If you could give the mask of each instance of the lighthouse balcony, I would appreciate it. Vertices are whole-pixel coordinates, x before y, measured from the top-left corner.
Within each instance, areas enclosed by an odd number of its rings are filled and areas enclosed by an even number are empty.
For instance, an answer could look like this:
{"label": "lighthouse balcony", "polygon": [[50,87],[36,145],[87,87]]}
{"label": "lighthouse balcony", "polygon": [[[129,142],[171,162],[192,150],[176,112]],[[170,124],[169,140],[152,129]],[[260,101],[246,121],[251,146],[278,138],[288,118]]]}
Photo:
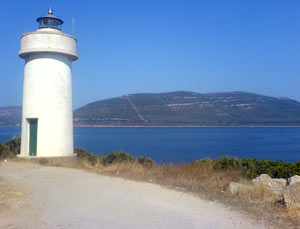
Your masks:
{"label": "lighthouse balcony", "polygon": [[64,33],[58,30],[53,29],[49,28],[45,28],[43,29],[39,29],[34,32],[24,34],[21,38],[21,48],[19,52],[19,56],[24,59],[28,56],[34,53],[48,52],[53,53],[60,53],[68,56],[73,61],[78,59],[76,48],[77,42],[76,38],[70,35]]}

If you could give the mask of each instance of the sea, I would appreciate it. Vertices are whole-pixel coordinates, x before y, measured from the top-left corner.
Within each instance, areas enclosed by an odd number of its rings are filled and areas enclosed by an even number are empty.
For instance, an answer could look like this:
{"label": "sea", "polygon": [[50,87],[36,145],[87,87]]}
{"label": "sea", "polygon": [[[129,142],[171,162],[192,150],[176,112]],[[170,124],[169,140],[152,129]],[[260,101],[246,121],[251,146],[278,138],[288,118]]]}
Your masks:
{"label": "sea", "polygon": [[[214,159],[223,156],[233,156],[239,158],[252,158],[270,160],[282,160],[288,162],[295,162],[300,160],[300,127],[103,127],[99,128],[91,127],[74,127],[74,143],[75,147],[81,147],[97,155],[104,155],[114,151],[121,151],[132,154],[134,156],[145,156],[153,159],[158,163],[186,163],[205,158],[210,158]],[[4,142],[16,136],[20,136],[21,130],[19,127],[0,127],[0,142]]]}

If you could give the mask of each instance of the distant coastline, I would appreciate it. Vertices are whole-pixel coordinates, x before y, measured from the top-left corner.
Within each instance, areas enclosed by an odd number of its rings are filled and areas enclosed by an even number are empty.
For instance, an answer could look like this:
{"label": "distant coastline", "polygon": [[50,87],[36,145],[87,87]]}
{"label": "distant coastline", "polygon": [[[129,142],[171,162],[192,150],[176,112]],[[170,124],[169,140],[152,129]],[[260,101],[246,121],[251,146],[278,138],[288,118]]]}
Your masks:
{"label": "distant coastline", "polygon": [[[300,102],[286,98],[277,98],[246,92],[231,92],[202,94],[194,92],[176,91],[177,92],[157,93],[144,93],[125,95],[120,97],[96,101],[74,110],[73,115],[73,125],[76,127],[170,127],[300,127]],[[22,118],[22,107],[0,107],[0,126],[16,126],[20,125]]]}

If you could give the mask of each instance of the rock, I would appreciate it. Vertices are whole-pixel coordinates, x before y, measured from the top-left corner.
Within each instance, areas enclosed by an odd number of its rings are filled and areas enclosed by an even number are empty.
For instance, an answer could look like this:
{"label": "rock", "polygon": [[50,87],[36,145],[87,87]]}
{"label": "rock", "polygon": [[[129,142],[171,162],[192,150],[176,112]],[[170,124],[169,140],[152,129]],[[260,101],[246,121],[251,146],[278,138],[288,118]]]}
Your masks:
{"label": "rock", "polygon": [[298,183],[300,183],[300,176],[296,175],[294,175],[294,176],[289,178],[288,180],[288,184],[291,185]]}
{"label": "rock", "polygon": [[252,181],[254,184],[258,184],[269,185],[272,180],[272,179],[269,175],[265,174],[261,174],[261,175],[252,180]]}
{"label": "rock", "polygon": [[289,185],[287,186],[284,193],[284,201],[286,206],[290,208],[300,208],[300,183],[295,183],[291,185]]}
{"label": "rock", "polygon": [[286,182],[286,180],[284,179],[272,179],[269,175],[265,174],[263,174],[258,177],[252,180],[252,183],[255,185],[262,185],[269,189],[272,193],[276,196],[277,200],[282,200],[285,188]]}
{"label": "rock", "polygon": [[285,188],[287,184],[287,180],[283,178],[273,178],[272,180],[274,181],[280,186],[284,189]]}

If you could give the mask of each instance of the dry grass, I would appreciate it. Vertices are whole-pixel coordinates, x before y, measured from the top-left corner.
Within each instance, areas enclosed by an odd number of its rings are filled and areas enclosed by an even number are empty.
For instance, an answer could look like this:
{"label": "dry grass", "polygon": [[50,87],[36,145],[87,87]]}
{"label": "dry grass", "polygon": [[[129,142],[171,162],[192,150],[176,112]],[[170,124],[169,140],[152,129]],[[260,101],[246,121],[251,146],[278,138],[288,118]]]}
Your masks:
{"label": "dry grass", "polygon": [[274,193],[270,191],[270,189],[263,185],[255,185],[249,184],[241,187],[237,195],[239,199],[241,199],[248,202],[263,202],[261,201],[267,202],[274,203],[277,201],[277,197]]}
{"label": "dry grass", "polygon": [[197,193],[199,193],[211,196],[215,196],[225,191],[228,185],[232,181],[239,181],[242,177],[240,171],[230,170],[219,172],[214,171],[213,166],[213,162],[208,159],[199,163],[194,163],[183,165],[175,165],[171,164],[163,165],[158,165],[154,164],[150,165],[143,165],[136,162],[125,162],[113,164],[105,167],[99,164],[93,165],[84,160],[78,160],[78,167],[105,174],[114,176],[118,176],[135,180],[151,182],[167,186],[174,187]]}

